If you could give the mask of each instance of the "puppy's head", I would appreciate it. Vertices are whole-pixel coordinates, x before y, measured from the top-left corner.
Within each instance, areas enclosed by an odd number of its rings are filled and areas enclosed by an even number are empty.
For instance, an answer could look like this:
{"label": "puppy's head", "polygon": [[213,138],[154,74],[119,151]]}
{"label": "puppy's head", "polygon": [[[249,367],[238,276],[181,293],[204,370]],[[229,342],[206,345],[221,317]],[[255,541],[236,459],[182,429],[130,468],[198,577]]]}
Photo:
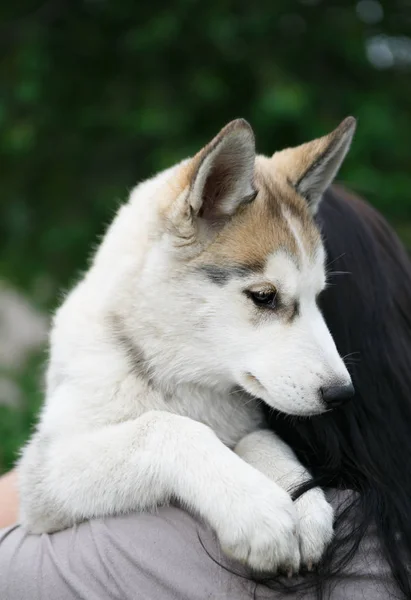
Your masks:
{"label": "puppy's head", "polygon": [[141,280],[140,293],[144,296],[146,309],[153,316],[152,329],[158,331],[149,344],[153,364],[162,352],[168,358],[163,367],[163,375],[199,384],[231,387],[236,384],[283,412],[300,415],[320,413],[352,393],[351,380],[318,308],[318,298],[326,285],[325,254],[320,234],[314,222],[314,216],[325,190],[333,180],[348,150],[355,128],[355,119],[347,118],[330,134],[301,146],[277,152],[271,157],[256,156],[253,131],[245,120],[234,120],[195,156],[169,171],[165,181],[156,192],[159,221],[162,234],[152,247]]}

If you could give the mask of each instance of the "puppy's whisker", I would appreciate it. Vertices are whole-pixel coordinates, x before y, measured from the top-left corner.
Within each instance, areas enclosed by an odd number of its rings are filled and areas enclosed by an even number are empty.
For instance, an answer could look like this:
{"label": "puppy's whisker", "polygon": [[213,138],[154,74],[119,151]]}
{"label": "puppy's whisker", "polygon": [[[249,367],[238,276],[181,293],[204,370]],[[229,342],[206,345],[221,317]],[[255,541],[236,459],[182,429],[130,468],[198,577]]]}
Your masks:
{"label": "puppy's whisker", "polygon": [[348,271],[331,271],[327,272],[327,277],[331,276],[344,275],[352,275],[352,272]]}
{"label": "puppy's whisker", "polygon": [[345,256],[347,254],[344,252],[338,256],[331,261],[326,264],[326,269],[327,269],[333,264],[337,261]]}

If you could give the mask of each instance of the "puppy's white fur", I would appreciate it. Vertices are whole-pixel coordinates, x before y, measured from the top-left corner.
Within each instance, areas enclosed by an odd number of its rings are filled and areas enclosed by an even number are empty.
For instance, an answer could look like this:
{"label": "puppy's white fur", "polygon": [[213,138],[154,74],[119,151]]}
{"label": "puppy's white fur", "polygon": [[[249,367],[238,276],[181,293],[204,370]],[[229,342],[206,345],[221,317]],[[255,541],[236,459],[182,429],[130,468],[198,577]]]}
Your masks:
{"label": "puppy's white fur", "polygon": [[[137,186],[111,225],[84,278],[69,294],[55,316],[51,337],[46,400],[36,432],[25,448],[20,462],[21,523],[32,532],[54,531],[89,518],[149,509],[176,498],[214,527],[224,550],[258,570],[298,569],[301,562],[317,562],[332,535],[332,511],[320,489],[311,490],[294,505],[288,491],[310,477],[288,447],[272,433],[265,430],[258,398],[287,413],[307,415],[323,411],[318,389],[332,382],[349,383],[350,379],[314,300],[325,284],[324,251],[308,211],[316,209],[319,194],[329,183],[325,161],[341,162],[351,140],[353,125],[345,126],[314,144],[266,159],[255,158],[252,132],[246,122],[238,121],[225,128],[213,142],[194,157]],[[300,196],[289,204],[279,199],[278,224],[261,195],[248,206],[257,182],[269,186],[271,169],[285,187],[295,183],[293,194],[307,194],[307,204]],[[244,291],[269,286],[275,286],[281,296],[281,310],[261,313]],[[278,230],[279,241],[267,250],[276,234],[266,233],[267,244],[252,239],[252,229],[262,210],[269,210],[262,222]],[[248,240],[247,268],[238,257]],[[315,183],[315,203],[310,205],[310,177]],[[260,268],[252,267],[256,254],[260,253]],[[280,240],[286,228],[290,246]]]}

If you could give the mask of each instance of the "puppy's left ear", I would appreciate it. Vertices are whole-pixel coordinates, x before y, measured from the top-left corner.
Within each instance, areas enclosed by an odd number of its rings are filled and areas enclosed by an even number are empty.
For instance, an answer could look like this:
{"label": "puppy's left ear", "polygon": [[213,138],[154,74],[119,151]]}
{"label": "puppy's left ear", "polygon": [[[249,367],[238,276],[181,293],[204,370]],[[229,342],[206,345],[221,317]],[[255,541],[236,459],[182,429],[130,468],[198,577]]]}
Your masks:
{"label": "puppy's left ear", "polygon": [[299,194],[304,197],[309,205],[311,212],[315,215],[323,194],[336,175],[349,149],[356,127],[356,120],[352,117],[347,117],[334,131],[323,137],[294,148],[289,148],[273,155],[274,168],[281,170]]}

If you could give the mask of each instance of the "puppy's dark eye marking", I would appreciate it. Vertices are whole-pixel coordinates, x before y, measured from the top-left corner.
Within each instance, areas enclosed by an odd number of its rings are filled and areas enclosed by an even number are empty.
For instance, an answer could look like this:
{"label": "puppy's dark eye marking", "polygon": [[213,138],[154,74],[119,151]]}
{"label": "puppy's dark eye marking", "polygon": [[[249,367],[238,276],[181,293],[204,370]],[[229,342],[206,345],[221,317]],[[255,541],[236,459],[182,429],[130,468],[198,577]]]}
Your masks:
{"label": "puppy's dark eye marking", "polygon": [[212,265],[205,265],[201,267],[201,271],[204,272],[208,279],[217,285],[221,286],[225,284],[229,279],[229,272],[225,269]]}
{"label": "puppy's dark eye marking", "polygon": [[238,265],[234,265],[226,267],[222,267],[215,265],[204,265],[199,268],[199,271],[204,273],[208,278],[211,281],[217,285],[222,286],[226,284],[231,279],[237,277],[246,277],[255,272],[254,268]]}

